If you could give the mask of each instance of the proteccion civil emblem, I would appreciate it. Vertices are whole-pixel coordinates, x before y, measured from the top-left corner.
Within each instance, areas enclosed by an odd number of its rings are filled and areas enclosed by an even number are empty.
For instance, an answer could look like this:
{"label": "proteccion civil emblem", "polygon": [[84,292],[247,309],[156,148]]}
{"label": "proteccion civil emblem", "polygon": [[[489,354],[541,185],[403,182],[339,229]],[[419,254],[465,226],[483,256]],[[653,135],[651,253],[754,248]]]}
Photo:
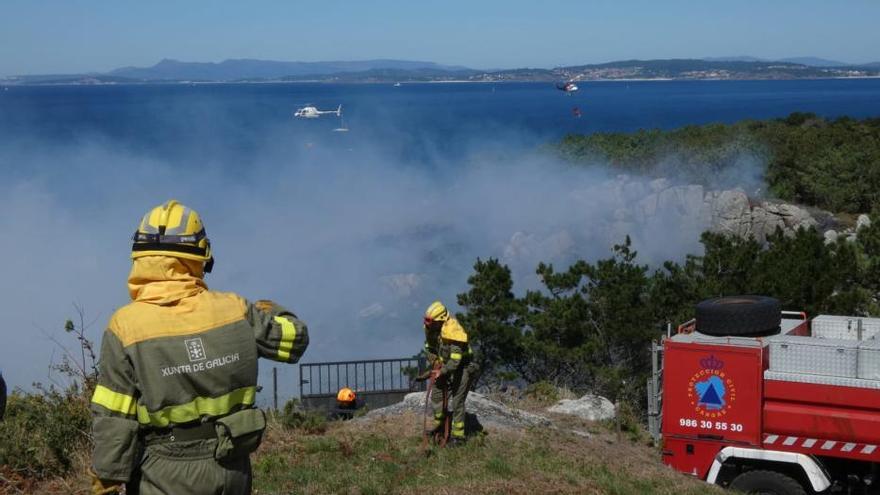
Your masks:
{"label": "proteccion civil emblem", "polygon": [[688,396],[690,404],[699,415],[705,418],[719,418],[725,416],[730,409],[736,398],[736,389],[733,381],[724,370],[724,362],[712,355],[711,355],[699,361],[701,369],[690,378],[688,385]]}

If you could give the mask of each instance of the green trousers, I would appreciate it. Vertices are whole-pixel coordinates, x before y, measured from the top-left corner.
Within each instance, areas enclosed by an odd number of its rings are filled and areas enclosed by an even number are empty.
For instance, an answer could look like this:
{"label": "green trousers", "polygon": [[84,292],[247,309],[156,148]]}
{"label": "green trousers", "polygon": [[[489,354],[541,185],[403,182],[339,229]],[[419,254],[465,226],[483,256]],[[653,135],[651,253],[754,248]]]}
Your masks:
{"label": "green trousers", "polygon": [[431,399],[433,408],[435,428],[442,426],[448,411],[443,409],[443,392],[446,391],[448,398],[447,408],[451,408],[452,418],[451,437],[464,438],[465,434],[465,422],[466,412],[465,408],[466,398],[477,374],[477,367],[475,363],[470,362],[461,364],[458,369],[450,375],[441,376],[435,384]]}
{"label": "green trousers", "polygon": [[212,439],[160,443],[148,445],[136,476],[127,486],[127,494],[150,495],[247,495],[251,493],[252,474],[249,455],[222,461],[214,460],[214,451],[218,440]]}

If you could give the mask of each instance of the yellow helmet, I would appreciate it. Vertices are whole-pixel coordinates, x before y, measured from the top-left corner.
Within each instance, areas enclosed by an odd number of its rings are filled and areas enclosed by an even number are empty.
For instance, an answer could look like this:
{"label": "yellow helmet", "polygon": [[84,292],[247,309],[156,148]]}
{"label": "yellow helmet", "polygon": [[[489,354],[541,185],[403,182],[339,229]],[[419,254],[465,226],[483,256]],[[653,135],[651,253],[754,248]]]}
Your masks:
{"label": "yellow helmet", "polygon": [[434,301],[426,310],[424,316],[424,321],[426,325],[427,325],[435,321],[446,321],[449,317],[448,311],[446,307],[439,301]]}
{"label": "yellow helmet", "polygon": [[355,402],[356,398],[356,393],[351,389],[347,387],[344,387],[338,391],[337,396],[337,402],[345,404],[351,403]]}
{"label": "yellow helmet", "polygon": [[211,250],[210,242],[206,235],[204,227],[197,212],[181,204],[174,199],[169,201],[150,210],[143,218],[137,230],[133,236],[132,259],[155,255],[168,256],[205,262],[204,272],[210,272],[214,261]]}

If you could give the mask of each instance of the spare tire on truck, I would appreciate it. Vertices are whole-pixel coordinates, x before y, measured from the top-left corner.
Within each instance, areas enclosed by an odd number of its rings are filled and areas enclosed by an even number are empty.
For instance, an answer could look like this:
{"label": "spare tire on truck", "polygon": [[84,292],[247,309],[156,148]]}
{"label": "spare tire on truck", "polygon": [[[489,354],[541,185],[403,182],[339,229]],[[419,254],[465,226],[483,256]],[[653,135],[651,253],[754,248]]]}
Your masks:
{"label": "spare tire on truck", "polygon": [[702,301],[696,305],[696,313],[695,330],[700,333],[713,336],[763,336],[775,334],[779,332],[781,320],[781,307],[778,300],[770,297],[760,296],[729,296]]}

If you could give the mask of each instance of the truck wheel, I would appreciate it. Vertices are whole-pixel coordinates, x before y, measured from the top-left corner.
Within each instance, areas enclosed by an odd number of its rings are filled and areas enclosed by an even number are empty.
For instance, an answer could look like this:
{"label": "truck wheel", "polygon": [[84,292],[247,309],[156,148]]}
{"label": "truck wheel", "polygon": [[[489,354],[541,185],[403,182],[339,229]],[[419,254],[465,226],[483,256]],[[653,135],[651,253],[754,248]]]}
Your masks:
{"label": "truck wheel", "polygon": [[730,485],[731,489],[754,495],[806,495],[804,488],[794,479],[778,472],[761,470],[753,470],[741,474],[734,479]]}
{"label": "truck wheel", "polygon": [[696,331],[706,335],[719,336],[763,336],[778,333],[781,321],[781,309],[779,301],[773,298],[761,296],[734,296],[706,300],[697,304],[695,327]]}

